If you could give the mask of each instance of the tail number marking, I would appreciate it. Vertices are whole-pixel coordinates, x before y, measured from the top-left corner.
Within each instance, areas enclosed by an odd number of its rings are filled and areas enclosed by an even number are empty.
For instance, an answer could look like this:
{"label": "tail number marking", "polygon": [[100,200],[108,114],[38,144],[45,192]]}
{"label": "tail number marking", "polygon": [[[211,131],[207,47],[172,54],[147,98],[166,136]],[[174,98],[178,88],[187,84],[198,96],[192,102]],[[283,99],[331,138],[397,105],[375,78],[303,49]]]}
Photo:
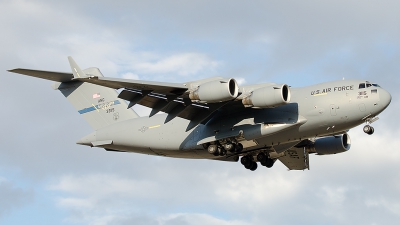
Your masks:
{"label": "tail number marking", "polygon": [[112,113],[116,112],[115,108],[112,106],[120,104],[120,101],[118,100],[114,100],[116,101],[112,101],[96,105],[93,105],[92,103],[92,107],[85,108],[81,110],[77,111],[81,114],[84,114],[95,110],[99,112],[99,110],[103,110],[107,112],[105,113]]}
{"label": "tail number marking", "polygon": [[109,101],[111,102],[107,102],[102,104],[97,105],[97,108],[102,109],[108,112],[108,110],[112,109],[114,108],[110,108],[114,105],[114,101]]}

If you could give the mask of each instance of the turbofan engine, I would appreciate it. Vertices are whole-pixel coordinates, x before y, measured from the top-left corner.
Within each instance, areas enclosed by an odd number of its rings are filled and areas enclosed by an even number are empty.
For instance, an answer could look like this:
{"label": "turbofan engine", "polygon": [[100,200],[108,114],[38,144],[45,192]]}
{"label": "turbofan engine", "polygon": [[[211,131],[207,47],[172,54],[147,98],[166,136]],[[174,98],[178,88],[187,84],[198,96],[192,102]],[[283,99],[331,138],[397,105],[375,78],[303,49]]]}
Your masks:
{"label": "turbofan engine", "polygon": [[193,101],[198,101],[202,103],[213,103],[232,100],[238,97],[238,86],[236,80],[232,78],[228,79],[212,81],[199,85],[197,89],[189,93],[189,98]]}
{"label": "turbofan engine", "polygon": [[252,91],[250,95],[242,99],[242,102],[245,107],[264,108],[272,108],[283,105],[289,103],[290,99],[290,91],[289,87],[285,84],[280,84],[282,85],[273,85],[256,89]]}
{"label": "turbofan engine", "polygon": [[348,134],[344,134],[341,136],[335,136],[320,138],[315,141],[313,145],[309,146],[308,149],[310,153],[316,153],[319,155],[326,155],[340,153],[345,152],[349,150],[351,145],[351,141],[349,136]]}

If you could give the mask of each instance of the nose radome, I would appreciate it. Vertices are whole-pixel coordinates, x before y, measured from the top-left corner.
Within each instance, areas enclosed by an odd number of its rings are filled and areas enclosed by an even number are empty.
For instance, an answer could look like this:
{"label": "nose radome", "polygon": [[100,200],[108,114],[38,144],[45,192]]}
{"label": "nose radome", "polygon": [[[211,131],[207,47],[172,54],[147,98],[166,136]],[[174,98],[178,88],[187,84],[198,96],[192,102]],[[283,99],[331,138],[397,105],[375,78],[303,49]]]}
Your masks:
{"label": "nose radome", "polygon": [[392,98],[389,92],[383,89],[382,89],[379,94],[381,104],[385,109],[390,103]]}

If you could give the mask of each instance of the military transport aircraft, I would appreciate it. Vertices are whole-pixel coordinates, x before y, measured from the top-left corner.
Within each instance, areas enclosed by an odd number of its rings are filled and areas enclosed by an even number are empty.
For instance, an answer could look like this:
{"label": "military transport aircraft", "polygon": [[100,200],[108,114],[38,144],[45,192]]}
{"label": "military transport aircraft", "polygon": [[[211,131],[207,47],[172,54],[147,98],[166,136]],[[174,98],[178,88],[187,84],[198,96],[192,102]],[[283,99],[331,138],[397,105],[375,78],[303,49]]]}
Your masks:
{"label": "military transport aircraft", "polygon": [[[253,171],[257,169],[257,162],[270,169],[278,159],[290,170],[300,170],[309,169],[309,154],[327,155],[345,152],[350,149],[350,138],[346,131],[365,122],[364,133],[372,134],[375,129],[369,125],[378,119],[377,115],[391,103],[391,95],[377,84],[362,80],[343,80],[319,84],[301,88],[291,88],[286,84],[266,83],[239,87],[234,78],[215,77],[184,83],[171,83],[112,78],[103,77],[99,69],[93,68],[81,70],[72,58],[68,57],[73,73],[55,72],[26,69],[14,69],[8,71],[54,81],[53,88],[61,92],[92,127],[95,131],[79,140],[77,144],[103,148],[109,151],[130,152],[171,157],[221,160],[226,161],[240,161],[245,168]],[[136,103],[153,109],[148,117],[140,117],[131,109]]]}

